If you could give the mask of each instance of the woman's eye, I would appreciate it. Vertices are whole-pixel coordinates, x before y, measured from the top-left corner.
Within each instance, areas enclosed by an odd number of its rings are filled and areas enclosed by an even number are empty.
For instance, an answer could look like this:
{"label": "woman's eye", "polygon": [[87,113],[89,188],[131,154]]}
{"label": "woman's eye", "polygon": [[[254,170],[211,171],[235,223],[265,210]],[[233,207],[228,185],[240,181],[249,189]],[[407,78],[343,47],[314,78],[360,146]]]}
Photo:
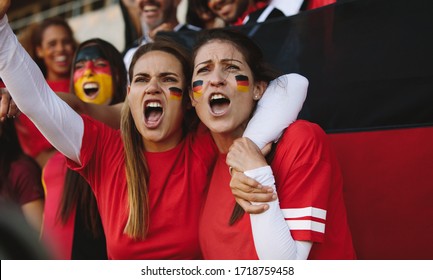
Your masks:
{"label": "woman's eye", "polygon": [[97,67],[102,67],[100,68],[105,67],[108,65],[108,62],[105,60],[96,60],[95,62],[95,66]]}
{"label": "woman's eye", "polygon": [[229,70],[240,70],[240,68],[238,66],[234,65],[228,65],[227,68]]}
{"label": "woman's eye", "polygon": [[103,62],[99,63],[96,63],[95,66],[98,67],[102,68],[107,66],[107,64]]}
{"label": "woman's eye", "polygon": [[146,82],[146,79],[143,77],[138,77],[134,79],[134,83],[137,83]]}
{"label": "woman's eye", "polygon": [[177,79],[176,79],[172,77],[166,77],[164,80],[164,82],[177,82]]}
{"label": "woman's eye", "polygon": [[202,67],[204,68],[199,68],[197,71],[197,73],[203,73],[208,71],[209,70],[208,67]]}

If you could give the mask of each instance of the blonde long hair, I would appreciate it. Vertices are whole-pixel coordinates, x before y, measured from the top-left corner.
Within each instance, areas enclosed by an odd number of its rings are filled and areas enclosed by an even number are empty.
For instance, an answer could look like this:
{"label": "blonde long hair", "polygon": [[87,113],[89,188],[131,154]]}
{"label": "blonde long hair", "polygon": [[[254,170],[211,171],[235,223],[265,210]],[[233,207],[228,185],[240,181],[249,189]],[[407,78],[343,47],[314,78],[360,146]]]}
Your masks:
{"label": "blonde long hair", "polygon": [[[132,116],[129,103],[125,102],[122,109],[121,118],[121,126],[120,126],[124,148],[128,198],[128,207],[129,214],[127,223],[124,230],[124,233],[135,239],[145,239],[147,235],[149,227],[150,219],[149,198],[148,193],[149,171],[145,155],[145,149],[142,137],[140,133],[137,129]],[[185,78],[184,83],[182,103],[185,110],[189,107],[190,103],[188,96],[188,83],[191,79],[192,69],[189,52],[182,46],[172,40],[161,37],[154,42],[141,46],[135,53],[132,60],[129,71],[130,82],[132,83],[133,75],[133,69],[138,59],[145,54],[152,51],[162,51],[171,54],[177,58],[181,64],[183,73]],[[186,134],[187,121],[184,119],[184,131]],[[189,110],[189,114],[191,114],[195,110]]]}

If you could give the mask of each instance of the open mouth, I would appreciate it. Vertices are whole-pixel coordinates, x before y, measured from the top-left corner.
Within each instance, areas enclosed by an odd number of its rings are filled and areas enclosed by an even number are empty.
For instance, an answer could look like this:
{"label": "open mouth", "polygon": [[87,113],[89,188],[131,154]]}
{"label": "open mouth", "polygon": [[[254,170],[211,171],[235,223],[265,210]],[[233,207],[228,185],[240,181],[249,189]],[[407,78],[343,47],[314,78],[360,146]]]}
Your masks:
{"label": "open mouth", "polygon": [[142,9],[143,11],[147,13],[150,12],[155,12],[159,9],[158,8],[157,6],[144,6]]}
{"label": "open mouth", "polygon": [[95,98],[98,94],[99,90],[99,84],[95,83],[91,82],[93,83],[87,83],[83,85],[83,89],[87,97],[91,98],[91,99]]}
{"label": "open mouth", "polygon": [[56,56],[54,59],[55,62],[65,62],[67,58],[65,55],[60,55],[62,56]]}
{"label": "open mouth", "polygon": [[230,104],[230,99],[227,98],[227,97],[220,93],[215,93],[210,96],[209,104],[211,109],[212,113],[216,115],[221,115],[225,113],[228,109]]}
{"label": "open mouth", "polygon": [[157,127],[159,124],[162,118],[163,112],[163,108],[160,102],[158,101],[152,100],[154,101],[148,101],[145,105],[144,113],[145,117],[145,123],[147,127],[152,128]]}

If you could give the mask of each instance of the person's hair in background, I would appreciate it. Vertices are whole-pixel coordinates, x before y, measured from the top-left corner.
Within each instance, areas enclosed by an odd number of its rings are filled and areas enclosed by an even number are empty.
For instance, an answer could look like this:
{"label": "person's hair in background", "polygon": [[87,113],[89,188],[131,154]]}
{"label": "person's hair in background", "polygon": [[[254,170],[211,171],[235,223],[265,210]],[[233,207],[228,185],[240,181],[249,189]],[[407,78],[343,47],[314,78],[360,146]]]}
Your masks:
{"label": "person's hair in background", "polygon": [[[144,154],[143,136],[137,130],[130,108],[129,103],[125,102],[122,109],[121,122],[121,131],[125,149],[125,159],[128,195],[129,218],[125,228],[125,233],[133,238],[142,239],[146,237],[149,227],[149,211],[148,186],[149,172]],[[192,69],[189,52],[183,46],[163,37],[159,37],[154,43],[144,45],[137,49],[132,59],[129,69],[129,78],[131,84],[134,76],[134,67],[136,63],[144,54],[154,51],[160,51],[168,53],[174,56],[182,64],[183,80],[184,88],[181,89],[183,95],[188,95],[188,85],[187,81],[191,80]],[[185,116],[183,122],[185,135],[195,115],[195,110],[191,109],[189,96],[183,96],[182,101],[183,107],[185,111]]]}

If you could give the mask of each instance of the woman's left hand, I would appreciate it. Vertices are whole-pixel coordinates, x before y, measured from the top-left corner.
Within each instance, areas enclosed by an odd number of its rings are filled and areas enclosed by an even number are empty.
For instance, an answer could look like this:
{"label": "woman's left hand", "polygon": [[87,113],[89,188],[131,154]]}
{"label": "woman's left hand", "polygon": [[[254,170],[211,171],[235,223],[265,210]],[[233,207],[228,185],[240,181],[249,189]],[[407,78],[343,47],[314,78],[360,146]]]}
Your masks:
{"label": "woman's left hand", "polygon": [[260,150],[250,139],[244,137],[242,138],[236,139],[229,149],[226,160],[227,165],[231,167],[236,170],[243,172],[247,170],[252,170],[264,166],[268,165],[265,158]]}

